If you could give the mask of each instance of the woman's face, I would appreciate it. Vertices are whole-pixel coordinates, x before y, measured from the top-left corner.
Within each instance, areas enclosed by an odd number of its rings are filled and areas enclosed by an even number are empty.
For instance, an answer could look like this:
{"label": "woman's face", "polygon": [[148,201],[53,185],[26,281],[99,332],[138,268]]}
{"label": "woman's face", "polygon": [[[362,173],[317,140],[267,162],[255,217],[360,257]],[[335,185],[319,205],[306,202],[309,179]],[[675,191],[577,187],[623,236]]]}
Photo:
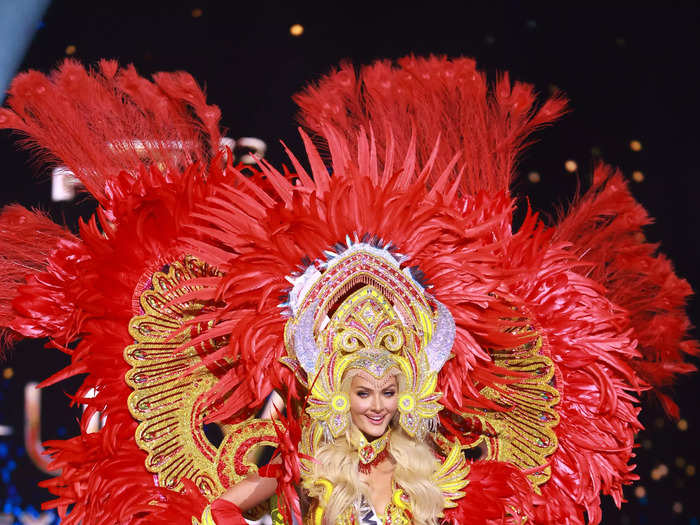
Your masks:
{"label": "woman's face", "polygon": [[350,387],[350,409],[352,421],[369,440],[383,435],[397,410],[398,394],[398,384],[395,374],[380,382],[362,371],[353,377]]}

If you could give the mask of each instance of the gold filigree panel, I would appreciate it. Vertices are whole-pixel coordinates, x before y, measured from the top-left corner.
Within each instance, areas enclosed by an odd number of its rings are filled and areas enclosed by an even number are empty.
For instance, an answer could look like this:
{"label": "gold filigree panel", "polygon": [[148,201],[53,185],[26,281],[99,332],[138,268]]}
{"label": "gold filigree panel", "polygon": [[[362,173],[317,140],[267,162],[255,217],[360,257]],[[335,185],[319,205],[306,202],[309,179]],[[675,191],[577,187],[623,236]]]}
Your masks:
{"label": "gold filigree panel", "polygon": [[522,346],[509,350],[491,352],[494,363],[508,372],[510,380],[494,387],[485,387],[480,391],[484,396],[499,406],[501,410],[486,411],[483,415],[477,416],[483,426],[488,458],[511,463],[527,473],[535,491],[539,493],[539,486],[550,478],[552,472],[547,459],[557,448],[557,438],[554,428],[559,422],[559,416],[555,408],[561,396],[555,387],[555,364],[543,351],[543,338],[538,334],[534,338]]}
{"label": "gold filigree panel", "polygon": [[207,439],[203,427],[207,412],[212,408],[207,392],[231,364],[224,360],[200,367],[202,359],[226,343],[225,339],[204,341],[193,346],[186,343],[210,327],[201,325],[186,326],[205,306],[199,302],[177,300],[184,294],[196,288],[193,279],[218,275],[215,269],[192,257],[186,256],[152,275],[138,297],[141,314],[133,317],[129,325],[129,331],[135,342],[124,350],[124,358],[131,367],[124,379],[133,390],[128,399],[129,411],[139,423],[134,437],[140,448],[147,452],[146,469],[155,474],[159,486],[181,491],[184,478],[191,479],[211,501],[219,496],[225,489],[243,478],[255,466],[253,458],[263,445],[276,445],[276,433],[270,421],[252,419],[236,425],[220,425],[225,437],[218,448]]}
{"label": "gold filigree panel", "polygon": [[[139,421],[135,437],[137,444],[148,453],[145,465],[148,471],[157,474],[158,485],[177,490],[181,489],[183,477],[191,480],[211,499],[224,491],[213,466],[217,451],[206,437],[203,430],[204,419],[208,406],[205,394],[216,381],[215,368],[198,367],[190,373],[186,373],[201,362],[202,356],[216,349],[224,341],[207,341],[196,348],[185,343],[203,327],[194,327],[183,332],[184,325],[201,310],[203,305],[191,301],[177,302],[178,298],[194,287],[186,285],[190,280],[217,274],[213,268],[191,257],[186,257],[151,275],[150,284],[138,296],[142,314],[133,317],[129,325],[129,331],[135,342],[124,350],[124,358],[131,366],[124,379],[133,390],[128,399],[128,407],[133,417]],[[226,363],[219,363],[215,365],[223,369]]]}

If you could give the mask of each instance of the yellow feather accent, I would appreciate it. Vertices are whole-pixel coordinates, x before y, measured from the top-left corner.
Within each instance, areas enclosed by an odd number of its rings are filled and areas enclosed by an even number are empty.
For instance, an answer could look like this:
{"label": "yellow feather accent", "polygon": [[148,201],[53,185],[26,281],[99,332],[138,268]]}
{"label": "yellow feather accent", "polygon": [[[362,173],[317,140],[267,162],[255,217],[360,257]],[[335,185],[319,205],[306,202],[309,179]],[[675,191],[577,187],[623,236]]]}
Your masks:
{"label": "yellow feather accent", "polygon": [[442,492],[445,502],[445,508],[452,508],[457,506],[455,502],[466,494],[462,490],[467,486],[468,482],[467,478],[470,469],[465,457],[462,452],[462,448],[458,441],[455,441],[450,451],[440,467],[433,476],[435,482]]}
{"label": "yellow feather accent", "polygon": [[204,510],[201,517],[201,521],[196,519],[195,517],[192,517],[192,525],[216,525],[216,523],[213,519],[211,512],[210,506],[208,504]]}
{"label": "yellow feather accent", "polygon": [[322,525],[322,521],[323,515],[325,508],[330,500],[331,494],[333,490],[333,486],[331,482],[325,479],[318,479],[314,484],[322,486],[324,490],[317,507],[314,512],[314,525]]}

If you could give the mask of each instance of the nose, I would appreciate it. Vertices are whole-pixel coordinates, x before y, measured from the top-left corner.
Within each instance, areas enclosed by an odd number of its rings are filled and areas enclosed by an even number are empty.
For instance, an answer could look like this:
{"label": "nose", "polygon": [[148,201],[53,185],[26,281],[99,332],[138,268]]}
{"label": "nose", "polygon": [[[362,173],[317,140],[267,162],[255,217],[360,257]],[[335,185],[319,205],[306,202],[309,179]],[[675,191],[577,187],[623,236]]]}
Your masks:
{"label": "nose", "polygon": [[373,411],[380,412],[383,407],[382,400],[380,395],[376,394],[372,396],[372,400],[371,407]]}

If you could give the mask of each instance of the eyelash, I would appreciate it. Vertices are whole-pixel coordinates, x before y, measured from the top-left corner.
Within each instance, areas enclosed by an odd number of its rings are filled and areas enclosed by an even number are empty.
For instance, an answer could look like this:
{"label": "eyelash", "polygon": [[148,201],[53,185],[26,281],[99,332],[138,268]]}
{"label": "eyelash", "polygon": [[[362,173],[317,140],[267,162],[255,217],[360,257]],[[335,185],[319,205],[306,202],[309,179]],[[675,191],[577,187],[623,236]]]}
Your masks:
{"label": "eyelash", "polygon": [[[391,390],[389,391],[385,391],[384,390],[383,395],[387,397],[393,397],[396,393],[395,391]],[[361,398],[365,398],[369,396],[369,392],[357,392],[357,396]]]}

